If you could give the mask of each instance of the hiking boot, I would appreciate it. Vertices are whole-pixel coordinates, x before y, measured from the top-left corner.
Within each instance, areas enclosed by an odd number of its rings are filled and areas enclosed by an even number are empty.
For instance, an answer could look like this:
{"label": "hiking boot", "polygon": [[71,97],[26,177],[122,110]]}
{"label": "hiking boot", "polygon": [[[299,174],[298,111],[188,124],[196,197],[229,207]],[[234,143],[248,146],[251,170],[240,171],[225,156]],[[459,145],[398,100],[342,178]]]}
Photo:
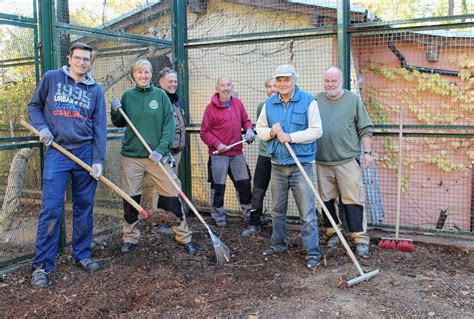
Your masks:
{"label": "hiking boot", "polygon": [[356,253],[359,257],[363,257],[366,258],[370,256],[369,253],[369,247],[367,244],[363,243],[360,243],[356,245]]}
{"label": "hiking boot", "polygon": [[341,244],[341,241],[338,235],[336,233],[329,238],[327,242],[327,246],[331,248],[338,246]]}
{"label": "hiking boot", "polygon": [[286,249],[282,249],[276,248],[272,246],[264,251],[263,250],[263,255],[268,256],[272,256],[286,251]]}
{"label": "hiking boot", "polygon": [[135,250],[135,249],[137,245],[132,243],[127,242],[127,243],[124,244],[121,248],[121,252],[124,253],[130,253]]}
{"label": "hiking boot", "polygon": [[307,264],[306,264],[309,269],[315,269],[320,263],[320,259],[315,257],[309,257],[307,261]]}
{"label": "hiking boot", "polygon": [[241,233],[241,236],[245,237],[249,237],[254,236],[260,233],[261,229],[260,226],[256,226],[250,225]]}
{"label": "hiking boot", "polygon": [[46,271],[42,268],[39,268],[35,269],[32,275],[31,284],[33,288],[47,288],[50,284],[50,282]]}
{"label": "hiking boot", "polygon": [[171,227],[165,225],[157,224],[152,227],[152,232],[159,234],[168,235],[173,235],[174,233]]}
{"label": "hiking boot", "polygon": [[185,251],[189,254],[193,256],[195,256],[197,254],[198,250],[197,246],[194,243],[190,242],[184,245],[184,247]]}
{"label": "hiking boot", "polygon": [[89,259],[84,259],[78,262],[76,262],[76,265],[83,270],[87,272],[93,272],[97,271],[101,268],[99,264],[95,261],[92,259],[91,259],[87,258]]}

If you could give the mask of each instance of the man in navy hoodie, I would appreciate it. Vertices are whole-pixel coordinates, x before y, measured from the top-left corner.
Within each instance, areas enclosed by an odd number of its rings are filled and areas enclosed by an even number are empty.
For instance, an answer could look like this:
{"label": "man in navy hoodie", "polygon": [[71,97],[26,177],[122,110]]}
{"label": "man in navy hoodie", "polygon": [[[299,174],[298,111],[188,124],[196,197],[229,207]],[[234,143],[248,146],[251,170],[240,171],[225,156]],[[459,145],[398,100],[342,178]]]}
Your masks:
{"label": "man in navy hoodie", "polygon": [[[92,253],[91,246],[93,235],[93,207],[97,181],[102,174],[105,157],[107,136],[107,121],[103,89],[96,82],[89,72],[91,68],[92,48],[84,43],[77,42],[72,45],[68,59],[69,66],[64,66],[59,70],[52,70],[45,73],[28,105],[29,123],[40,131],[40,140],[46,147],[43,176],[42,205],[39,215],[36,243],[35,257],[32,264],[34,270],[31,283],[34,288],[47,288],[50,283],[47,273],[55,269],[55,259],[59,244],[61,219],[64,209],[64,195],[70,177],[72,186],[73,218],[72,253],[77,266],[88,272],[100,270],[100,265],[91,258]],[[50,146],[54,141],[92,167],[94,171],[90,174],[60,152]]]}

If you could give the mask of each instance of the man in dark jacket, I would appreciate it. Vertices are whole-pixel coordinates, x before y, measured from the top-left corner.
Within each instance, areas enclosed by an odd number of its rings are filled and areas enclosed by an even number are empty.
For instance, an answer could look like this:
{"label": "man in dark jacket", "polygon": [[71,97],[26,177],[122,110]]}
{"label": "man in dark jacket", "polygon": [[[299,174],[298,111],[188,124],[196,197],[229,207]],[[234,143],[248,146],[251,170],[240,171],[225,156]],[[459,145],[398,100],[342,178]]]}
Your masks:
{"label": "man in dark jacket", "polygon": [[211,194],[210,198],[211,214],[218,226],[226,229],[227,223],[225,218],[224,203],[225,182],[228,174],[236,187],[243,217],[248,220],[250,216],[251,202],[251,187],[249,170],[244,156],[242,152],[243,146],[239,144],[231,148],[227,146],[242,140],[241,130],[246,131],[245,139],[249,144],[256,138],[250,120],[243,104],[238,98],[232,96],[233,88],[231,79],[225,76],[218,79],[216,85],[216,93],[212,96],[211,101],[206,108],[203,117],[200,133],[201,138],[208,147],[209,152],[208,171],[208,180],[211,184]]}
{"label": "man in dark jacket", "polygon": [[[34,270],[31,283],[34,288],[47,288],[50,282],[47,274],[55,268],[55,259],[59,243],[61,218],[64,210],[64,196],[70,176],[72,183],[73,218],[72,250],[73,256],[78,266],[89,273],[100,269],[100,265],[91,258],[92,253],[91,246],[93,235],[93,213],[94,197],[98,179],[102,174],[105,157],[107,136],[106,125],[107,125],[104,95],[103,91],[89,72],[91,68],[92,48],[84,43],[77,42],[71,48],[68,60],[69,67],[65,66],[59,70],[52,70],[45,73],[28,105],[29,123],[40,131],[40,141],[47,146],[44,163],[42,197],[42,206],[39,216],[36,244],[35,258],[32,263]],[[77,165],[69,158],[50,146],[55,141],[94,169],[91,174]]]}

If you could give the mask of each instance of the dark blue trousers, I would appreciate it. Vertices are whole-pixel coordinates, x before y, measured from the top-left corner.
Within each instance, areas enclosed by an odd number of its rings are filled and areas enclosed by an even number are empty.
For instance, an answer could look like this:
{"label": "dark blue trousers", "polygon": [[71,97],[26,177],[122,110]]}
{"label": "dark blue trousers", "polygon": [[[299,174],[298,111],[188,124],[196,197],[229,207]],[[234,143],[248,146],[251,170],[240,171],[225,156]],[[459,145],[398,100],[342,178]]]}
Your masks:
{"label": "dark blue trousers", "polygon": [[[97,185],[97,181],[91,177],[87,171],[61,153],[49,146],[45,154],[45,162],[43,174],[42,207],[39,216],[36,243],[36,249],[33,267],[41,267],[48,271],[55,269],[55,259],[59,244],[61,219],[64,209],[64,201],[65,193],[70,177],[72,185],[73,219],[72,250],[75,262],[92,257],[91,245],[93,237],[93,213],[94,197]],[[77,149],[68,150],[87,164],[92,166],[92,144],[87,144]]]}

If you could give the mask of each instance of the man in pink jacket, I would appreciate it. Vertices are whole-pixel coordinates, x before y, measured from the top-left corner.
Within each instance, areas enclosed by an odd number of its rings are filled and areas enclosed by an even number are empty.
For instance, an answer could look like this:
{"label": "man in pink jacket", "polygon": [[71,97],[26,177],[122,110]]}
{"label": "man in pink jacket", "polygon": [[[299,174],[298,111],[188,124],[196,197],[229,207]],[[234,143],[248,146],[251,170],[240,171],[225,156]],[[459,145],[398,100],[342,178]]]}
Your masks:
{"label": "man in pink jacket", "polygon": [[211,101],[206,108],[203,117],[200,133],[201,138],[208,147],[209,151],[208,172],[208,180],[211,184],[211,193],[210,198],[211,214],[218,226],[226,229],[227,223],[225,218],[224,199],[226,177],[229,175],[238,193],[238,197],[244,219],[249,219],[251,206],[251,190],[250,173],[244,156],[242,152],[243,146],[239,144],[229,149],[226,147],[242,140],[242,128],[245,132],[245,140],[249,143],[254,142],[255,136],[251,122],[243,104],[238,98],[232,96],[233,88],[231,79],[225,76],[218,79],[216,85],[216,93],[212,96]]}

